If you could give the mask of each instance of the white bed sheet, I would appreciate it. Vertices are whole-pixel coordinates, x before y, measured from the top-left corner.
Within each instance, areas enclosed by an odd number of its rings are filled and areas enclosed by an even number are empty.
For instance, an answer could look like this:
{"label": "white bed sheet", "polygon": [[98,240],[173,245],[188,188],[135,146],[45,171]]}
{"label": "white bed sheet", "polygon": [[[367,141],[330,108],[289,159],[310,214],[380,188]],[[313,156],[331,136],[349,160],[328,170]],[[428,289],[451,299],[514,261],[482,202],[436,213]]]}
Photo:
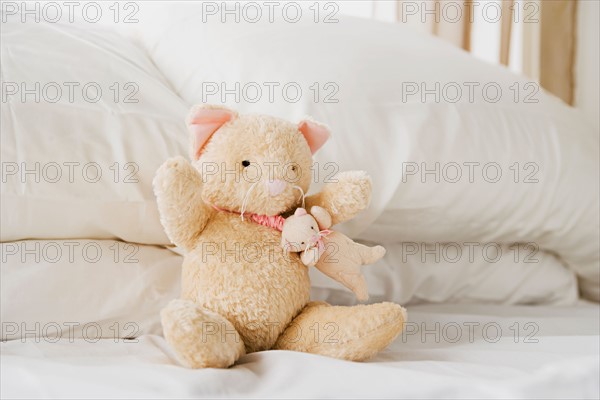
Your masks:
{"label": "white bed sheet", "polygon": [[[363,363],[348,362],[309,354],[279,351],[270,351],[247,355],[229,370],[190,370],[178,366],[163,338],[151,335],[140,337],[137,343],[116,342],[105,339],[93,344],[81,339],[70,342],[66,337],[55,343],[34,340],[3,342],[1,364],[2,398],[149,398],[252,397],[438,398],[599,398],[599,304],[582,303],[577,306],[561,307],[528,307],[477,305],[426,305],[410,307],[406,333],[371,361]],[[423,327],[430,331],[423,339]],[[485,338],[482,328],[488,324]],[[516,336],[516,322],[521,328]],[[460,330],[462,338],[454,340]],[[502,336],[495,334],[499,327]]]}

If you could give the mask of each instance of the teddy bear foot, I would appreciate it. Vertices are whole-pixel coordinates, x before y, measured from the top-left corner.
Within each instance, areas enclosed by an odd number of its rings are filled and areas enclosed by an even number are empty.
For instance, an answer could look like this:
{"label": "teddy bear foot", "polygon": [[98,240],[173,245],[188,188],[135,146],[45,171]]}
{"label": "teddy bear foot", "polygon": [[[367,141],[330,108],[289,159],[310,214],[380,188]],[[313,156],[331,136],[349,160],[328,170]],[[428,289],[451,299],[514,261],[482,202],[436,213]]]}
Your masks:
{"label": "teddy bear foot", "polygon": [[359,305],[350,307],[332,306],[323,302],[310,302],[290,324],[279,338],[275,345],[274,349],[301,351],[354,361],[362,361],[369,358],[390,344],[401,332],[406,321],[407,316],[404,308],[396,304],[387,302],[368,305]]}
{"label": "teddy bear foot", "polygon": [[233,365],[238,358],[245,354],[245,346],[239,334],[228,320],[218,314],[207,310],[192,301],[176,299],[170,302],[161,312],[161,319],[164,335],[182,365],[191,368],[225,368]]}

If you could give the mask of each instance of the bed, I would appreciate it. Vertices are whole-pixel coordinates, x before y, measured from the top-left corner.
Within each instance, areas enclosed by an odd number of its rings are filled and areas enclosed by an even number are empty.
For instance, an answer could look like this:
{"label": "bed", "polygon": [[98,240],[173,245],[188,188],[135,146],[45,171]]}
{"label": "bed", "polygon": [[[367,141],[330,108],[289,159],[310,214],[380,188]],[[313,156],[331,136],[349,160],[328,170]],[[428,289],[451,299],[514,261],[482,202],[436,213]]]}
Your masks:
{"label": "bed", "polygon": [[[12,15],[2,26],[2,104],[1,301],[1,398],[166,398],[275,397],[298,398],[598,398],[600,394],[600,257],[598,136],[577,111],[540,89],[535,103],[515,102],[511,94],[489,103],[479,91],[474,101],[438,101],[412,93],[416,89],[473,82],[496,85],[507,93],[531,83],[502,67],[489,65],[436,39],[390,24],[344,17],[338,24],[290,23],[224,25],[216,21],[198,24],[203,8],[194,2],[183,2],[174,7],[146,2],[139,12],[141,24],[108,26],[73,23],[23,23]],[[387,256],[364,270],[372,302],[393,301],[408,308],[408,321],[403,332],[387,349],[366,363],[354,363],[303,353],[268,351],[246,355],[230,369],[191,370],[181,367],[162,336],[159,311],[180,293],[182,251],[172,245],[161,226],[151,183],[156,169],[169,157],[187,154],[188,134],[182,121],[193,103],[223,103],[244,113],[259,112],[297,121],[307,114],[330,125],[334,138],[316,155],[317,189],[335,172],[362,168],[374,178],[371,207],[338,229],[359,242],[385,245]],[[298,101],[264,96],[252,102],[241,92],[241,100],[219,91],[272,81],[298,85],[305,93]],[[311,299],[343,305],[358,303],[349,290],[311,269]],[[67,94],[71,82],[77,83],[73,98]],[[501,175],[480,174],[490,166]],[[473,165],[481,167],[474,176],[467,175]]]}
{"label": "bed", "polygon": [[272,398],[322,398],[326,397],[369,398],[598,398],[599,309],[597,304],[583,303],[569,307],[532,307],[465,305],[426,305],[412,307],[407,329],[390,347],[369,362],[356,363],[296,352],[270,351],[246,355],[233,367],[227,370],[191,370],[178,366],[163,338],[156,335],[143,335],[133,342],[123,340],[103,339],[93,343],[82,339],[69,340],[67,336],[54,344],[42,339],[15,340],[2,344],[2,398],[201,398],[247,397]]}

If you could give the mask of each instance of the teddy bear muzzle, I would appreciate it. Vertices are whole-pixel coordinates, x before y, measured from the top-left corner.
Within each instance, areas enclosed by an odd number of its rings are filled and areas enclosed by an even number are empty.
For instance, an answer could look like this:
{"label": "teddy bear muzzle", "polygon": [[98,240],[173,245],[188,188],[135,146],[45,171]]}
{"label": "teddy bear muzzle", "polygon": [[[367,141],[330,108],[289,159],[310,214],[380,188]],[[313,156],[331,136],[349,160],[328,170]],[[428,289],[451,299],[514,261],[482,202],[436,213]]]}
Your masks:
{"label": "teddy bear muzzle", "polygon": [[274,197],[282,193],[285,189],[287,185],[288,184],[284,181],[279,179],[274,179],[276,180],[269,180],[265,182],[266,185],[268,189],[270,196]]}

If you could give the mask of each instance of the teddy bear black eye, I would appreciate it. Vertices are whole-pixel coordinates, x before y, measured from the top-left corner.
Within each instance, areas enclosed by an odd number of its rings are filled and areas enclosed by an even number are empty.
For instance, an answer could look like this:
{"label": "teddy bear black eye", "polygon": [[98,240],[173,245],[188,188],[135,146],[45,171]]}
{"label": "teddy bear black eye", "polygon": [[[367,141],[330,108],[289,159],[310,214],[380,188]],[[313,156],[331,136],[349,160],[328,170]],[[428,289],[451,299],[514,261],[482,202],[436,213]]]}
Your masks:
{"label": "teddy bear black eye", "polygon": [[306,244],[304,243],[306,242],[301,242],[302,245]]}
{"label": "teddy bear black eye", "polygon": [[316,230],[315,229],[312,225],[311,228],[312,230]]}
{"label": "teddy bear black eye", "polygon": [[250,161],[249,160],[246,160],[242,161],[243,168],[244,167],[248,167],[250,165]]}
{"label": "teddy bear black eye", "polygon": [[295,172],[297,169],[297,168],[295,165],[291,167],[291,170]]}

